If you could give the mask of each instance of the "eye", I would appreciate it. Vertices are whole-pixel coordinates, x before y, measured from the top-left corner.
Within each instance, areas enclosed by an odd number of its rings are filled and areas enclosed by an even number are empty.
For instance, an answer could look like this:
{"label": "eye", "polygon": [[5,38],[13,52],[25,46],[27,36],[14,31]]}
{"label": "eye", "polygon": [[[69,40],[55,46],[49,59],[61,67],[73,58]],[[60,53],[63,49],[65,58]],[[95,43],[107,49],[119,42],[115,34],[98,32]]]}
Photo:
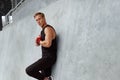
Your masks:
{"label": "eye", "polygon": [[39,21],[41,19],[36,19],[36,21]]}

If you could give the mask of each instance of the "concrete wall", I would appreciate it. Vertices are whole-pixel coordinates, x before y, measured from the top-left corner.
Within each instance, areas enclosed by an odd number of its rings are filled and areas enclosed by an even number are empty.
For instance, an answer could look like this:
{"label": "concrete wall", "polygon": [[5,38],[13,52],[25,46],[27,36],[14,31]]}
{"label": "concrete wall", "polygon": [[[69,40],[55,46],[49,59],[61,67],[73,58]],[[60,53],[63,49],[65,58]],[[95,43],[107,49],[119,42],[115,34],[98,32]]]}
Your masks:
{"label": "concrete wall", "polygon": [[38,11],[41,11],[45,13],[48,24],[51,24],[56,30],[59,38],[58,55],[58,59],[53,71],[54,80],[119,80],[120,78],[120,63],[119,65],[120,57],[120,36],[119,38],[120,32],[120,1],[118,0],[63,0],[50,0],[52,1],[46,0],[39,0],[35,1],[35,0],[30,2],[27,0],[13,13],[13,23],[6,26],[0,34],[0,80],[36,80],[26,75],[25,71],[24,71],[26,67],[41,57],[41,51],[40,47],[36,47],[34,42],[36,37],[41,29],[39,27],[36,23],[33,18],[33,14]]}

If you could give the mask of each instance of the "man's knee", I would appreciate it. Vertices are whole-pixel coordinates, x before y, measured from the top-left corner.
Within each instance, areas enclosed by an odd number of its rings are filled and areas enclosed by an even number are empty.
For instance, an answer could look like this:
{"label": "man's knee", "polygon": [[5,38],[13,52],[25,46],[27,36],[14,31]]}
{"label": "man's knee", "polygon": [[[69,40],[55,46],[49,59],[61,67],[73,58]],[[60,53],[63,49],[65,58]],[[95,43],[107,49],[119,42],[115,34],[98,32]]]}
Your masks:
{"label": "man's knee", "polygon": [[31,76],[34,74],[33,70],[32,70],[28,67],[27,66],[26,70],[25,70],[28,75]]}

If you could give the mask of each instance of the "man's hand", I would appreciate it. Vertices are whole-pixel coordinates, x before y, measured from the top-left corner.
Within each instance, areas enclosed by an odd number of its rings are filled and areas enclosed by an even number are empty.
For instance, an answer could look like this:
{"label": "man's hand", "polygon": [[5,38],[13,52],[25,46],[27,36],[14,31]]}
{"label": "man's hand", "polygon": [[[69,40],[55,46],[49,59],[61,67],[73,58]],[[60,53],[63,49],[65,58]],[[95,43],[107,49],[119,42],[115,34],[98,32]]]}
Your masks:
{"label": "man's hand", "polygon": [[36,36],[36,46],[39,46],[40,45],[41,37],[42,36],[38,36],[37,38]]}

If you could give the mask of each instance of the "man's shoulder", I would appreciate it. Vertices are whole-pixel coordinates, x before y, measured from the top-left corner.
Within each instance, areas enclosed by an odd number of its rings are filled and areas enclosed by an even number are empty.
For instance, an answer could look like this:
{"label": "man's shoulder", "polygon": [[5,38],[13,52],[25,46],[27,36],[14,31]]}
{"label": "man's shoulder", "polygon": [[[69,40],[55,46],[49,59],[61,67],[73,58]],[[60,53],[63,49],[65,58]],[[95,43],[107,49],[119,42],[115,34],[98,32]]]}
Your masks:
{"label": "man's shoulder", "polygon": [[56,30],[52,27],[54,26],[48,25],[45,27],[45,31],[46,29],[49,30]]}

